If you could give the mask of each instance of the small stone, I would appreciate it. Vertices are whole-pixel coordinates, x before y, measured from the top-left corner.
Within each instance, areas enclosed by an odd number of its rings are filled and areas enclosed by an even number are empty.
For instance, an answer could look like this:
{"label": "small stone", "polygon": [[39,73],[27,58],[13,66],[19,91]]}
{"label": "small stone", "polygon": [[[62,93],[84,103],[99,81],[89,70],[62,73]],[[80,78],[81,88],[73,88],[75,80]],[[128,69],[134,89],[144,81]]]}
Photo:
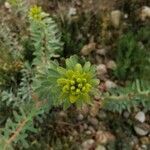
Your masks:
{"label": "small stone", "polygon": [[98,124],[98,120],[96,118],[90,117],[89,116],[88,120],[93,126],[97,126]]}
{"label": "small stone", "polygon": [[5,8],[10,9],[11,9],[11,6],[9,2],[5,2],[4,4]]}
{"label": "small stone", "polygon": [[81,54],[86,56],[90,54],[90,53],[96,49],[96,43],[92,42],[84,46],[81,50]]}
{"label": "small stone", "polygon": [[107,73],[107,69],[106,65],[103,64],[99,64],[97,67],[97,75],[103,75]]}
{"label": "small stone", "polygon": [[129,118],[130,114],[128,111],[124,111],[123,114],[124,118]]}
{"label": "small stone", "polygon": [[85,132],[86,135],[91,135],[92,133],[92,131],[88,130],[86,131]]}
{"label": "small stone", "polygon": [[110,89],[118,87],[117,86],[113,81],[107,80],[105,83],[106,89],[109,90]]}
{"label": "small stone", "polygon": [[73,141],[74,137],[73,139],[73,136],[69,136],[69,141]]}
{"label": "small stone", "polygon": [[136,133],[137,134],[141,136],[144,136],[148,134],[150,129],[149,130],[149,125],[145,124],[138,124],[134,126],[134,129]]}
{"label": "small stone", "polygon": [[140,140],[141,143],[145,145],[149,144],[150,142],[150,137],[144,136],[146,137],[142,137]]}
{"label": "small stone", "polygon": [[103,110],[101,110],[98,115],[99,119],[103,119],[107,118],[107,115],[105,111]]}
{"label": "small stone", "polygon": [[148,150],[147,145],[141,145],[142,150]]}
{"label": "small stone", "polygon": [[83,150],[89,150],[93,148],[94,144],[95,143],[93,139],[90,139],[86,140],[86,141],[82,143],[82,146]]}
{"label": "small stone", "polygon": [[79,114],[77,118],[78,121],[82,121],[84,118],[85,117],[81,114]]}
{"label": "small stone", "polygon": [[74,16],[78,13],[77,12],[76,8],[72,7],[70,7],[69,11],[68,16]]}
{"label": "small stone", "polygon": [[98,64],[102,64],[103,62],[103,57],[98,54],[95,56],[96,63]]}
{"label": "small stone", "polygon": [[113,70],[115,70],[117,67],[116,63],[114,62],[116,61],[111,60],[109,61],[108,61],[106,65],[108,69]]}
{"label": "small stone", "polygon": [[145,18],[150,18],[150,7],[146,6],[142,6],[144,7],[142,8],[140,16],[142,21],[145,21],[147,19]]}
{"label": "small stone", "polygon": [[118,28],[120,24],[121,18],[121,16],[122,14],[120,10],[114,10],[113,12],[112,10],[110,17],[111,15],[111,19],[112,25],[116,28]]}
{"label": "small stone", "polygon": [[78,136],[78,133],[75,129],[72,133],[73,136]]}
{"label": "small stone", "polygon": [[95,150],[106,150],[106,148],[102,145],[98,145]]}
{"label": "small stone", "polygon": [[60,111],[59,114],[60,117],[65,118],[67,117],[67,115],[64,111]]}
{"label": "small stone", "polygon": [[91,131],[92,134],[95,134],[96,131],[95,130],[92,126],[90,126],[88,127],[89,131]]}
{"label": "small stone", "polygon": [[145,120],[146,119],[145,114],[145,113],[141,111],[139,112],[135,115],[135,119],[143,123]]}
{"label": "small stone", "polygon": [[103,48],[101,49],[96,50],[96,53],[100,55],[105,56],[107,52],[107,50]]}
{"label": "small stone", "polygon": [[129,17],[128,14],[124,14],[124,18],[127,19]]}
{"label": "small stone", "polygon": [[133,146],[137,144],[138,144],[139,141],[137,137],[135,136],[133,136],[132,141],[131,139],[130,145]]}
{"label": "small stone", "polygon": [[85,122],[83,125],[83,126],[85,130],[89,127],[88,126]]}
{"label": "small stone", "polygon": [[96,132],[96,138],[95,136],[97,143],[102,144],[106,144],[108,142],[115,140],[114,134],[113,136],[110,132],[108,132],[99,130],[99,131]]}
{"label": "small stone", "polygon": [[82,132],[84,131],[84,126],[83,125],[79,125],[79,131]]}

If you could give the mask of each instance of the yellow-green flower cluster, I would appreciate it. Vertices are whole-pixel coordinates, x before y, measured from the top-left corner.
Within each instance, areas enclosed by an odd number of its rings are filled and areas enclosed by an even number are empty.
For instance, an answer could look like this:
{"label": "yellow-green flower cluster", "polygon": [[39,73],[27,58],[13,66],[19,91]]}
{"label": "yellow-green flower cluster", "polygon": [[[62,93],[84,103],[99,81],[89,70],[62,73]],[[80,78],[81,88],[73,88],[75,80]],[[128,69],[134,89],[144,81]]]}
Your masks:
{"label": "yellow-green flower cluster", "polygon": [[29,18],[33,20],[38,21],[42,20],[42,8],[37,6],[32,6],[29,11]]}
{"label": "yellow-green flower cluster", "polygon": [[91,79],[91,75],[86,72],[85,73],[82,69],[82,66],[80,64],[76,64],[75,68],[77,69],[73,70],[67,70],[64,76],[64,77],[58,79],[57,82],[59,86],[62,90],[62,94],[68,96],[71,103],[75,103],[81,96],[88,96],[92,88],[93,88],[91,82],[90,84]]}

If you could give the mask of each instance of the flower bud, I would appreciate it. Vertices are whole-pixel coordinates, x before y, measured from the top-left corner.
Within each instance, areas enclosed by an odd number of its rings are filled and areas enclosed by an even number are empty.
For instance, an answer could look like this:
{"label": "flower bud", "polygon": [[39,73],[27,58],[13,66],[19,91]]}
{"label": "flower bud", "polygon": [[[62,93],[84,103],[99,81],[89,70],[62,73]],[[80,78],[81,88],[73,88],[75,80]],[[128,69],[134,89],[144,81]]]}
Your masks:
{"label": "flower bud", "polygon": [[77,82],[80,83],[81,82],[81,78],[77,78]]}
{"label": "flower bud", "polygon": [[74,85],[76,83],[74,82],[76,81],[72,80],[70,81],[71,85]]}
{"label": "flower bud", "polygon": [[80,93],[80,89],[77,89],[76,92],[78,95]]}
{"label": "flower bud", "polygon": [[78,87],[81,88],[82,88],[82,84],[78,84]]}
{"label": "flower bud", "polygon": [[75,86],[71,86],[71,90],[74,90],[75,88]]}

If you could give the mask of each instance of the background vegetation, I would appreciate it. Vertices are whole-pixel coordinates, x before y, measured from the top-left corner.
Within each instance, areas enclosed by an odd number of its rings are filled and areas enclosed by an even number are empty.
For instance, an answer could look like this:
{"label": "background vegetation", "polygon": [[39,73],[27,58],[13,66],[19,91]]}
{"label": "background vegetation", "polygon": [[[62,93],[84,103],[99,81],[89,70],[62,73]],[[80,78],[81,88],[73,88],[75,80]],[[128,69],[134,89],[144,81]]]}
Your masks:
{"label": "background vegetation", "polygon": [[52,150],[106,150],[129,150],[133,149],[138,150],[148,150],[150,146],[150,60],[150,9],[148,0],[121,0],[123,1],[115,0],[47,0],[43,1],[39,0],[0,0],[0,150],[20,150],[24,149],[33,150],[37,149]]}

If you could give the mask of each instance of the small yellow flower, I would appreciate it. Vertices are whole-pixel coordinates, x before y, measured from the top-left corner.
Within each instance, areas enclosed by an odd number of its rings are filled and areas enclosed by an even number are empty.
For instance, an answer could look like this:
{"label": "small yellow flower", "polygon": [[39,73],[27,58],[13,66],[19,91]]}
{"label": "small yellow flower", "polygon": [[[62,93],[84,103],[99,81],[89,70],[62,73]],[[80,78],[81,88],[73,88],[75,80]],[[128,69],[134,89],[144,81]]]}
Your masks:
{"label": "small yellow flower", "polygon": [[38,21],[42,20],[42,8],[37,6],[34,6],[30,8],[29,13],[29,17],[33,20]]}
{"label": "small yellow flower", "polygon": [[[90,92],[92,88],[92,85],[89,83],[92,78],[89,78],[89,77],[88,73],[81,72],[78,70],[68,70],[64,76],[64,77],[58,79],[57,82],[60,88],[61,86],[62,90],[62,94],[65,95],[67,94],[69,97],[70,104],[71,103],[75,103],[78,99],[80,97],[83,95],[88,95]],[[78,69],[82,70],[81,65],[77,64],[79,65],[76,65],[76,68],[80,68]]]}

